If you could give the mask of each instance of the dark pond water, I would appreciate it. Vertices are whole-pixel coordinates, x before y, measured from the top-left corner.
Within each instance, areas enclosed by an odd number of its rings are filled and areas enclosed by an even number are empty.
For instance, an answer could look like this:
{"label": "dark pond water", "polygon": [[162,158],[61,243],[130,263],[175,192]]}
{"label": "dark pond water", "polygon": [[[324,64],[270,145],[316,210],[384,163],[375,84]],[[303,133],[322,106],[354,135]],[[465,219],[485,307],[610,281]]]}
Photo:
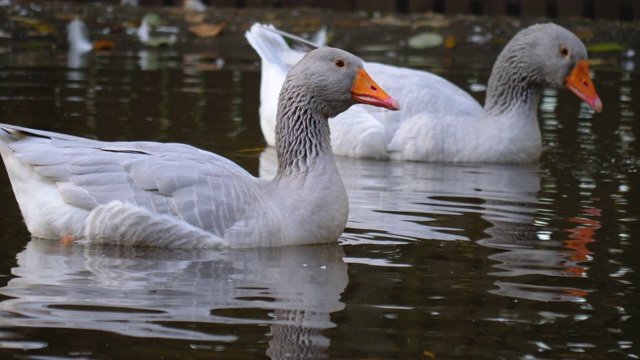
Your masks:
{"label": "dark pond water", "polygon": [[[24,226],[4,171],[0,183],[0,357],[26,359],[201,359],[207,358],[230,359],[636,359],[640,356],[639,231],[640,198],[639,115],[640,76],[635,70],[612,63],[592,68],[605,111],[596,115],[566,90],[546,90],[539,115],[546,149],[540,165],[450,165],[337,159],[352,203],[348,227],[337,245],[228,251],[186,251],[68,245],[31,239]],[[184,142],[228,156],[256,175],[269,176],[274,170],[274,154],[265,147],[258,122],[259,63],[252,57],[227,59],[222,66],[215,56],[166,49],[94,54],[68,62],[65,51],[15,50],[0,56],[0,109],[3,122],[108,140],[146,140]],[[393,53],[394,62],[418,64],[440,74],[483,99],[491,62],[475,67]]]}

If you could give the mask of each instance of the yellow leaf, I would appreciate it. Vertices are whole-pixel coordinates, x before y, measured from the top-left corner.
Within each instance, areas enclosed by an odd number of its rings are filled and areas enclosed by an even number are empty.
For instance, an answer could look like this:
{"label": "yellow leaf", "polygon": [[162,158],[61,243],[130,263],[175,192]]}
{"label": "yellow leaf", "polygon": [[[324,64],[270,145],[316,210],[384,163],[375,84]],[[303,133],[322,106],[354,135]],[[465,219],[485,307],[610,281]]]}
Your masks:
{"label": "yellow leaf", "polygon": [[58,34],[58,31],[54,28],[48,25],[44,24],[37,19],[30,18],[17,16],[9,16],[8,18],[18,23],[23,26],[31,28],[41,33],[56,35]]}
{"label": "yellow leaf", "polygon": [[454,36],[447,36],[444,42],[444,47],[447,49],[453,49],[457,44],[457,38]]}

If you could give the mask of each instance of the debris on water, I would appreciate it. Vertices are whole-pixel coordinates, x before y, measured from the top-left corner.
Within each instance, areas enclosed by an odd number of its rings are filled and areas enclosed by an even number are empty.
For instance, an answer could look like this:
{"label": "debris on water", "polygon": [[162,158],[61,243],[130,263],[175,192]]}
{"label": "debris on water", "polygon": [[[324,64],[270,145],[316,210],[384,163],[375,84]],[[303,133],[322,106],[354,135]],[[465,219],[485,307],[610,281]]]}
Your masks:
{"label": "debris on water", "polygon": [[485,44],[489,43],[492,38],[492,34],[473,34],[468,37],[467,40],[469,43],[478,44]]}
{"label": "debris on water", "polygon": [[199,37],[214,37],[219,35],[226,26],[228,22],[224,21],[218,24],[208,24],[204,23],[197,25],[189,27],[189,31],[195,35]]}
{"label": "debris on water", "polygon": [[612,43],[601,43],[591,44],[587,46],[587,50],[590,52],[599,52],[620,51],[624,51],[626,48],[623,44],[610,42]]}
{"label": "debris on water", "polygon": [[410,37],[408,40],[409,47],[417,49],[422,49],[436,47],[443,44],[444,40],[443,36],[437,33],[429,32],[423,32]]}
{"label": "debris on water", "polygon": [[444,47],[447,49],[453,49],[457,44],[457,38],[454,36],[447,36],[444,42]]}

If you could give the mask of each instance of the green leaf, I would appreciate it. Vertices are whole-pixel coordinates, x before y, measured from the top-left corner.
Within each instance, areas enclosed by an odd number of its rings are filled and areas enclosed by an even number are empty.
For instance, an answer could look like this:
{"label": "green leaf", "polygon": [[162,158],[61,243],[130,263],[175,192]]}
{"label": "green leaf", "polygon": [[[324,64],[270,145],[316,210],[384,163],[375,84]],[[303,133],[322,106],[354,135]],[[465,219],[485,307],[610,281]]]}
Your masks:
{"label": "green leaf", "polygon": [[618,43],[600,43],[596,44],[592,44],[586,47],[589,52],[599,52],[618,51],[622,51],[626,49],[627,48],[623,45]]}

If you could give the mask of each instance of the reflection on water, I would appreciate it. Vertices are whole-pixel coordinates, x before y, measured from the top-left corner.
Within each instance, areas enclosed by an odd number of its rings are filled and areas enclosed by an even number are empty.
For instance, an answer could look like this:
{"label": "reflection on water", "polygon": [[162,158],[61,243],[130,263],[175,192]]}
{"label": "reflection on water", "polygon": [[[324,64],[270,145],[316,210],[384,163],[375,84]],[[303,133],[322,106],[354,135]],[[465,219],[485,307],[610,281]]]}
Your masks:
{"label": "reflection on water", "polygon": [[[226,334],[211,330],[206,324],[252,324],[269,325],[271,338],[267,352],[271,354],[299,353],[321,355],[331,343],[320,331],[335,326],[329,318],[330,314],[345,308],[339,297],[348,283],[347,266],[342,260],[344,252],[339,245],[289,247],[266,249],[218,251],[186,251],[103,247],[67,246],[53,242],[33,239],[17,257],[17,266],[11,271],[15,276],[0,292],[11,298],[0,303],[0,327],[64,328],[106,331],[134,337],[180,339],[192,341],[221,342],[238,341],[238,336],[232,332]],[[15,347],[19,347],[20,340],[13,340]]]}
{"label": "reflection on water", "polygon": [[[460,226],[442,226],[438,217],[448,215],[477,214],[484,220],[523,223],[530,223],[535,211],[534,205],[540,186],[539,166],[535,164],[513,165],[489,164],[428,164],[411,162],[381,161],[336,157],[336,161],[349,195],[350,209],[348,228],[342,239],[344,244],[363,244],[370,240],[376,244],[384,243],[399,244],[422,239],[435,240],[473,240],[460,231]],[[272,178],[276,171],[275,149],[267,148],[260,156],[260,176],[266,178]]]}
{"label": "reflection on water", "polygon": [[[525,165],[457,164],[428,164],[335,158],[351,200],[349,223],[339,245],[216,252],[193,252],[62,245],[28,239],[5,175],[0,179],[1,227],[4,231],[0,262],[0,356],[63,357],[112,358],[120,356],[209,358],[221,351],[227,358],[425,358],[496,359],[637,358],[638,304],[637,238],[640,208],[637,112],[638,74],[621,71],[601,71],[595,66],[595,78],[606,111],[596,116],[565,89],[544,91],[540,112],[545,151],[542,163]],[[148,49],[127,53],[49,54],[27,51],[0,58],[0,107],[5,122],[108,140],[146,140],[183,142],[227,156],[258,176],[269,177],[275,173],[274,149],[264,149],[257,116],[260,73],[251,59],[225,59],[217,54],[183,54],[170,50]],[[489,69],[445,68],[435,69],[482,100]]]}

